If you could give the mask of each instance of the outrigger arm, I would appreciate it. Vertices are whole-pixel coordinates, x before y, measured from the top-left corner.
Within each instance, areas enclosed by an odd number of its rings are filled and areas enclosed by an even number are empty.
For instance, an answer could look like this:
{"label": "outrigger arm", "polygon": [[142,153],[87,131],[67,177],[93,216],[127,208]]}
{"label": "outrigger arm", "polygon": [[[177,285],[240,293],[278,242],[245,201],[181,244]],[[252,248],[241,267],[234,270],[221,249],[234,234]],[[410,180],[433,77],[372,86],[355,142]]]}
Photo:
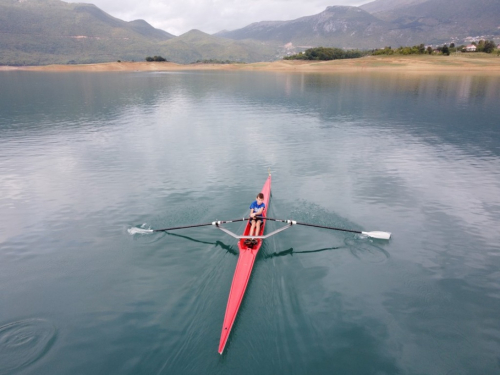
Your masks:
{"label": "outrigger arm", "polygon": [[266,239],[272,236],[289,228],[293,225],[297,223],[291,220],[287,220],[285,221],[289,224],[285,226],[265,235],[261,236],[240,236],[221,226],[222,222],[213,222],[212,225],[214,225],[219,229],[231,236],[239,240],[242,239]]}

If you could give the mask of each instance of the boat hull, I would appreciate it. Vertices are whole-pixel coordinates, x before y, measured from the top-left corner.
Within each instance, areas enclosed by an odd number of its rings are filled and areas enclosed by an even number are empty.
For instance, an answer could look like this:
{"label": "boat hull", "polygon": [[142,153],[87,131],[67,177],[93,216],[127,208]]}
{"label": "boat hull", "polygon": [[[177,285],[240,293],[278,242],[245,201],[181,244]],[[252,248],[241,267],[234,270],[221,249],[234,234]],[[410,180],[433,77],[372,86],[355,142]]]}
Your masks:
{"label": "boat hull", "polygon": [[[262,239],[257,240],[257,244],[252,247],[247,246],[244,239],[238,240],[239,256],[232,282],[227,305],[221,335],[219,349],[219,355],[223,352],[228,339],[246,290],[253,266],[258,252],[262,245]],[[266,207],[262,215],[266,217],[269,204],[271,189],[271,176],[270,174],[261,191],[264,195],[264,202]],[[250,230],[251,224],[248,222],[245,228],[243,235],[248,237]],[[263,235],[267,221],[263,220],[259,235]]]}

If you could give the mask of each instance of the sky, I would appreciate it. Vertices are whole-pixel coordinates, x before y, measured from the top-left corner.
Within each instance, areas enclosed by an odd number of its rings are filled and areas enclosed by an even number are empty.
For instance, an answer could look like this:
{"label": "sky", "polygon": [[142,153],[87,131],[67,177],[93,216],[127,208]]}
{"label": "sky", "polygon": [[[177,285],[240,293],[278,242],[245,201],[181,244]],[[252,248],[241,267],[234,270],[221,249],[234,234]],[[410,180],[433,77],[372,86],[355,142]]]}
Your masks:
{"label": "sky", "polygon": [[292,20],[300,17],[312,15],[322,12],[327,6],[340,5],[358,6],[373,0],[144,0],[140,1],[134,0],[64,0],[68,2],[92,3],[104,11],[117,18],[127,21],[142,19],[154,26],[177,36],[193,29],[197,29],[210,34],[223,30],[235,30],[246,26],[254,22],[265,21]]}

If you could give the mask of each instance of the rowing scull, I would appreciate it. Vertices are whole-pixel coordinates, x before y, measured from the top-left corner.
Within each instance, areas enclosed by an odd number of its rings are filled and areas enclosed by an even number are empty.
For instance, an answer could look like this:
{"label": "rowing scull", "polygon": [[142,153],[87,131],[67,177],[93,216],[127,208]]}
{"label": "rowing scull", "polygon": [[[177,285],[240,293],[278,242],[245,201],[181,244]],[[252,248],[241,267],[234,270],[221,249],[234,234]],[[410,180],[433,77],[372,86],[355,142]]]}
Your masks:
{"label": "rowing scull", "polygon": [[[251,247],[245,244],[245,238],[240,238],[238,242],[239,256],[232,282],[225,314],[220,340],[218,352],[222,355],[242,301],[249,280],[256,256],[262,244],[263,239],[257,239],[257,243]],[[261,216],[266,217],[269,205],[269,201],[271,190],[271,176],[270,173],[261,191],[264,195],[265,210]],[[251,223],[248,221],[242,237],[247,237],[250,231]],[[259,236],[263,236],[266,220],[263,220]]]}
{"label": "rowing scull", "polygon": [[[229,336],[246,290],[255,259],[264,239],[268,238],[293,226],[300,225],[310,227],[355,233],[367,236],[371,238],[386,240],[390,239],[391,233],[387,232],[375,231],[369,232],[304,223],[291,220],[274,219],[267,216],[271,191],[271,174],[270,173],[261,191],[264,195],[264,202],[266,207],[262,215],[263,220],[259,234],[251,237],[249,235],[251,225],[250,218],[246,218],[222,221],[214,221],[210,223],[182,226],[160,229],[151,229],[136,231],[132,233],[141,233],[164,232],[174,230],[208,226],[214,226],[219,229],[238,240],[239,255],[230,291],[223,324],[218,352],[222,354],[226,345]],[[238,235],[223,226],[223,224],[232,223],[243,221],[248,221],[242,236]],[[272,221],[284,223],[286,225],[265,235],[264,234],[265,225],[267,221]],[[257,243],[251,246],[245,244],[245,240],[249,238],[253,238],[257,239]]]}

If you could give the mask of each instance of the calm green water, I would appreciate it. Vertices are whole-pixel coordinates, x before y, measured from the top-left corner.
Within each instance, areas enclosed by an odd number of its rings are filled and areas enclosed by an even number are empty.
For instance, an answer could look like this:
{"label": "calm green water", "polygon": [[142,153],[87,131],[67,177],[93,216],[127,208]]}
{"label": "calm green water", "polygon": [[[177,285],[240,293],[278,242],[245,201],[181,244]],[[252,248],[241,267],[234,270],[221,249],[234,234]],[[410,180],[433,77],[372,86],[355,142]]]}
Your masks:
{"label": "calm green water", "polygon": [[[0,374],[500,374],[500,79],[489,77],[406,77],[402,75],[337,75],[199,72],[195,73],[125,73],[63,74],[2,72],[0,80]],[[391,241],[372,240],[352,234],[296,226],[266,241],[257,258],[247,292],[224,355],[216,353],[238,249],[235,240],[213,227],[185,230],[170,234],[129,234],[131,228],[158,228],[242,217],[266,179],[268,167],[274,172],[270,213],[274,217],[359,230],[393,232]],[[227,227],[239,233],[245,224],[236,223]]]}

